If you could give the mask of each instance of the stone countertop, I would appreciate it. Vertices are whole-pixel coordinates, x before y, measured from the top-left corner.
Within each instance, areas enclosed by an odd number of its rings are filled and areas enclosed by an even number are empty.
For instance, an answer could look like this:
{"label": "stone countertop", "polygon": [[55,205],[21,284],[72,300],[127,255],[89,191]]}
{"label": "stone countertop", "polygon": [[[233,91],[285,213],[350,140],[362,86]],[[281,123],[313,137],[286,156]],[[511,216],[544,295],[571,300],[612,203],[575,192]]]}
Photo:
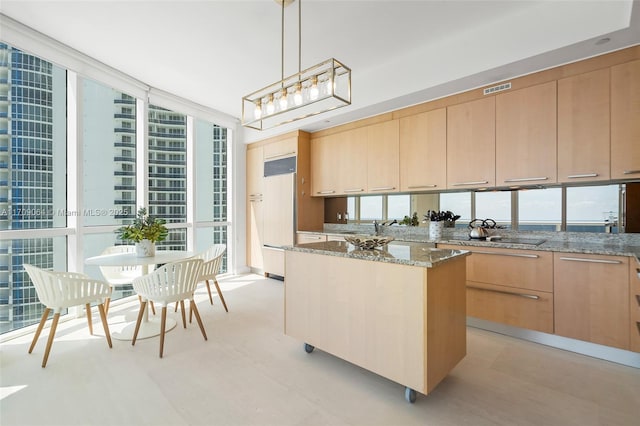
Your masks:
{"label": "stone countertop", "polygon": [[315,243],[299,244],[283,248],[286,250],[350,258],[399,264],[422,267],[432,268],[458,257],[470,255],[470,251],[462,250],[436,249],[433,243],[400,242],[394,241],[383,248],[372,250],[366,250],[360,249],[344,241],[328,241]]}
{"label": "stone countertop", "polygon": [[485,247],[527,250],[549,251],[567,253],[624,256],[633,257],[640,262],[640,245],[629,244],[622,241],[587,241],[583,240],[579,241],[563,240],[545,240],[540,244],[521,244],[508,242],[494,241],[469,240],[459,239],[452,239],[448,240],[439,240],[436,244],[447,244],[474,247]]}
{"label": "stone countertop", "polygon": [[[474,247],[487,247],[526,250],[535,250],[565,253],[607,255],[632,257],[640,264],[640,234],[614,234],[567,232],[496,230],[489,235],[502,235],[505,240],[489,241],[469,240],[467,230],[446,228],[441,240],[429,240],[427,227],[385,227],[382,235],[389,235],[394,237],[396,242],[410,242],[434,244],[447,244]],[[336,226],[329,226],[325,225],[324,234],[348,234],[361,233],[366,234],[371,226],[366,225]],[[517,239],[534,242],[543,241],[539,244],[523,244],[513,243]]]}

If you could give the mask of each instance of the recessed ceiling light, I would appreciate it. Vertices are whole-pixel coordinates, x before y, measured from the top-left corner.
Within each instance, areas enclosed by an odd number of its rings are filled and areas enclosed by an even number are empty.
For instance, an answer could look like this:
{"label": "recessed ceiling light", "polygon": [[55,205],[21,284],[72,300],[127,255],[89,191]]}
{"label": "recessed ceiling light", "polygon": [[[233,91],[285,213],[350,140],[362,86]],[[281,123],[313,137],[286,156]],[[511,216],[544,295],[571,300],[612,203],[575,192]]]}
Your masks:
{"label": "recessed ceiling light", "polygon": [[607,37],[603,38],[602,38],[595,42],[597,43],[594,44],[599,45],[600,45],[608,43],[611,39]]}

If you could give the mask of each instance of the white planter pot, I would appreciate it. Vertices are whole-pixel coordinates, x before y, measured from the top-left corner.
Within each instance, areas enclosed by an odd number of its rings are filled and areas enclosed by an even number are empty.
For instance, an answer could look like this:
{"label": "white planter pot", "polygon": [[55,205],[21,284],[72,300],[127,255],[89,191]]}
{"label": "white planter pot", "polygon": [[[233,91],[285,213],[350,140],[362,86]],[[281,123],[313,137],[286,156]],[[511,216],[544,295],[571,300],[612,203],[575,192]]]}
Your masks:
{"label": "white planter pot", "polygon": [[155,255],[155,243],[149,240],[145,239],[141,241],[136,243],[135,244],[135,248],[137,257],[151,257]]}
{"label": "white planter pot", "polygon": [[444,223],[443,221],[430,221],[429,224],[429,240],[441,240],[442,238]]}

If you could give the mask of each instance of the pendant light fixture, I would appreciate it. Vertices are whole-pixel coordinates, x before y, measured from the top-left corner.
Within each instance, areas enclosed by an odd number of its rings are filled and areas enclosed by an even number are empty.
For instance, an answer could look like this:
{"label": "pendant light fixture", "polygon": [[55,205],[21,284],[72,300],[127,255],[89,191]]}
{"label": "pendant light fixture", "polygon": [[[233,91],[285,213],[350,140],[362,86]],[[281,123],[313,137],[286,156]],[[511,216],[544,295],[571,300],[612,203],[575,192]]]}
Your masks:
{"label": "pendant light fixture", "polygon": [[281,80],[242,98],[242,124],[247,127],[259,130],[271,128],[315,115],[351,104],[351,70],[333,57],[305,70],[301,70],[301,0],[298,0],[298,73],[284,78],[284,8],[296,0],[275,0],[281,7]]}

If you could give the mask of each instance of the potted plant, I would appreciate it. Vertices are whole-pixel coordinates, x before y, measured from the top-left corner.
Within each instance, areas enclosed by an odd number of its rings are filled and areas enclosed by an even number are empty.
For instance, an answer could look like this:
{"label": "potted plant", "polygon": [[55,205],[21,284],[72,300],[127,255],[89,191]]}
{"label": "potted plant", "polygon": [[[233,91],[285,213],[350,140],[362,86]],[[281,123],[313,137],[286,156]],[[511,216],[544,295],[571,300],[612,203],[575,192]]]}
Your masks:
{"label": "potted plant", "polygon": [[155,255],[155,244],[156,242],[165,240],[168,235],[168,230],[165,225],[166,221],[163,219],[153,217],[149,215],[146,208],[140,208],[132,224],[123,226],[116,231],[120,239],[127,241],[133,241],[136,246],[136,252],[139,257],[147,257]]}

